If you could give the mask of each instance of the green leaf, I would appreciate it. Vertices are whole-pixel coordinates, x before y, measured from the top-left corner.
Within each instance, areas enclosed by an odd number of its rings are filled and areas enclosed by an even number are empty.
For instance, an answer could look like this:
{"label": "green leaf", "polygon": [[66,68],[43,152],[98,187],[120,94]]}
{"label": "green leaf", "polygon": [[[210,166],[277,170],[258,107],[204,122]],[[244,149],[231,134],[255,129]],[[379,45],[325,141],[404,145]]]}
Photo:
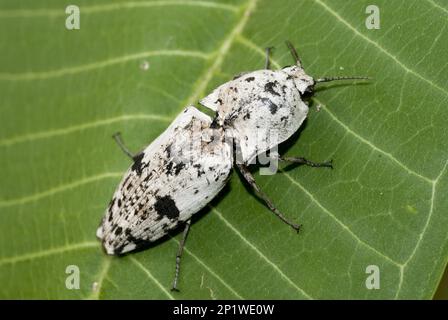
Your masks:
{"label": "green leaf", "polygon": [[[282,299],[355,298],[359,299],[432,298],[447,262],[448,120],[447,24],[448,6],[443,0],[407,1],[375,1],[380,10],[381,29],[372,31],[365,27],[367,1],[304,0],[300,1],[235,0],[219,1],[149,1],[77,0],[81,13],[81,30],[66,30],[65,25],[67,1],[53,0],[29,1],[3,0],[0,6],[0,83],[2,119],[0,128],[1,176],[0,203],[0,298],[143,298],[147,299],[186,298],[269,298]],[[275,46],[273,66],[277,68],[293,62],[283,42],[288,39],[296,45],[308,73],[316,77],[336,75],[366,75],[374,78],[367,83],[351,82],[320,85],[304,128],[282,149],[290,156],[303,156],[316,161],[334,159],[335,170],[304,167],[284,168],[274,176],[255,175],[262,188],[287,217],[304,225],[298,235],[269,212],[234,174],[228,187],[193,224],[182,263],[179,293],[169,291],[180,233],[147,250],[119,258],[104,255],[94,233],[114,190],[129,162],[110,137],[120,130],[131,150],[139,150],[158,136],[187,103],[194,103],[207,92],[239,72],[263,68],[265,46]],[[365,284],[368,265],[378,265],[380,272],[380,290],[368,290]],[[66,289],[66,266],[77,265],[80,271],[80,290]]]}

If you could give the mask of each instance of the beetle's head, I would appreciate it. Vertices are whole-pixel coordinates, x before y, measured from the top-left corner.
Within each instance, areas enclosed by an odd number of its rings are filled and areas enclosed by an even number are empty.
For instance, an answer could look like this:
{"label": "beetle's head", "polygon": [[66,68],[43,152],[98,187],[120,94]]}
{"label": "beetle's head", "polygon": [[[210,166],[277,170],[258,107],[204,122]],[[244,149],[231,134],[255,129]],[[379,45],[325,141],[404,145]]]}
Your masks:
{"label": "beetle's head", "polygon": [[294,81],[295,85],[299,91],[302,98],[308,99],[312,97],[315,91],[315,85],[320,83],[341,80],[365,80],[370,79],[369,77],[359,76],[328,77],[314,79],[305,73],[300,59],[294,46],[288,41],[286,41],[286,45],[287,45],[294,59],[296,64],[292,66],[283,67],[282,71],[288,74],[288,79],[292,79]]}
{"label": "beetle's head", "polygon": [[313,78],[305,73],[304,69],[299,65],[295,65],[291,66],[283,67],[282,71],[288,75],[286,79],[294,81],[295,86],[298,90],[303,98],[310,98],[314,94],[314,90],[315,82]]}

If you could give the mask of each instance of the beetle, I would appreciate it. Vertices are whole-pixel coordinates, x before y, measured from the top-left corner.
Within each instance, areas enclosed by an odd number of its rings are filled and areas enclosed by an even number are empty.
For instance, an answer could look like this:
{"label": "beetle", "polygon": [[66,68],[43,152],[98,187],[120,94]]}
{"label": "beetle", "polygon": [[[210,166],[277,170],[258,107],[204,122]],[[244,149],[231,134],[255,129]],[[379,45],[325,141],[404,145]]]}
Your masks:
{"label": "beetle", "polygon": [[[185,227],[176,257],[176,267],[172,290],[177,290],[181,258],[193,215],[207,205],[222,189],[230,178],[232,168],[236,167],[246,181],[276,216],[298,232],[301,226],[291,221],[280,212],[266,194],[260,189],[248,167],[262,153],[272,149],[293,135],[299,128],[307,116],[309,110],[307,99],[314,93],[316,84],[335,80],[356,79],[366,79],[366,77],[338,77],[314,79],[305,73],[295,48],[287,41],[288,46],[296,64],[274,71],[269,69],[270,49],[267,50],[265,69],[242,74],[221,85],[199,101],[201,105],[214,111],[216,115],[213,119],[193,106],[188,106],[157,139],[135,156],[126,148],[119,134],[115,134],[114,138],[122,150],[134,160],[116,190],[97,231],[97,235],[108,255],[120,255],[143,248],[161,238],[181,225]],[[302,157],[282,157],[277,155],[278,160],[318,167],[332,167],[332,162],[315,163]]]}

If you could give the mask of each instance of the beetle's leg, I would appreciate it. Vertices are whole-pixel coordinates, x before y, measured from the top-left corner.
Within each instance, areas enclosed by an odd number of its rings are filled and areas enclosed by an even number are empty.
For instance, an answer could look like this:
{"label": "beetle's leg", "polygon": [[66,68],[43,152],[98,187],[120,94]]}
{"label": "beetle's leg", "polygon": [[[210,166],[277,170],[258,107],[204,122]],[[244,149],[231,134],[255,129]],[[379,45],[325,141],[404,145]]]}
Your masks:
{"label": "beetle's leg", "polygon": [[265,69],[270,69],[270,58],[271,52],[273,48],[274,47],[267,47],[265,50]]}
{"label": "beetle's leg", "polygon": [[274,214],[284,222],[290,226],[298,232],[300,228],[300,225],[289,221],[274,205],[265,193],[260,189],[255,180],[253,176],[250,172],[248,168],[243,164],[236,164],[239,170],[245,179],[253,189],[260,197]]}
{"label": "beetle's leg", "polygon": [[188,219],[185,224],[185,228],[183,232],[183,237],[179,245],[178,251],[176,257],[175,278],[174,276],[173,284],[171,290],[174,291],[179,291],[177,287],[178,280],[180,269],[180,264],[182,255],[186,240],[190,227],[191,223],[191,219]]}
{"label": "beetle's leg", "polygon": [[279,157],[279,160],[282,161],[300,164],[302,164],[313,167],[327,167],[333,169],[333,160],[326,162],[319,163],[310,161],[302,157]]}
{"label": "beetle's leg", "polygon": [[116,132],[112,137],[123,152],[132,159],[135,160],[135,159],[140,153],[133,155],[125,145],[121,137],[121,133],[120,132]]}

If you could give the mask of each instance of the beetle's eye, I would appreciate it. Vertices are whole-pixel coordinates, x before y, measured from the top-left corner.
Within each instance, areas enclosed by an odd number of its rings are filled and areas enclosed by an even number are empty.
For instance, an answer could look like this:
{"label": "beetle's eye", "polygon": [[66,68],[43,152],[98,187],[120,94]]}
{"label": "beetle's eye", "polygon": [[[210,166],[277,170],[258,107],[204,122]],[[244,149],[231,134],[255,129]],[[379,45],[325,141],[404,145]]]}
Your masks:
{"label": "beetle's eye", "polygon": [[314,88],[313,86],[309,86],[305,89],[304,93],[301,94],[301,97],[304,99],[310,99],[314,94]]}

